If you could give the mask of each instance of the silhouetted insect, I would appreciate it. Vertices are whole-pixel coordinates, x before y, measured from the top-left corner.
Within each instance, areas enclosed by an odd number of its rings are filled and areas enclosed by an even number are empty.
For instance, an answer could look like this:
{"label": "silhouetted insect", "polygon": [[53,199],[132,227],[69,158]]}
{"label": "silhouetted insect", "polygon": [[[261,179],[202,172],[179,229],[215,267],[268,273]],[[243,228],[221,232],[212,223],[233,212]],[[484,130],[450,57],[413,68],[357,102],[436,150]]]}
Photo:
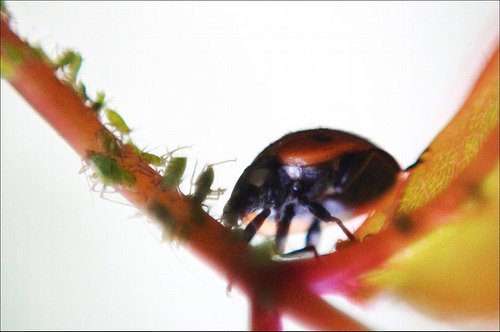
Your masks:
{"label": "silhouetted insect", "polygon": [[251,240],[266,220],[275,222],[277,227],[275,238],[275,243],[279,252],[284,253],[286,240],[292,220],[305,220],[309,222],[305,250],[315,250],[321,230],[320,222],[335,222],[340,226],[349,239],[355,240],[354,236],[346,229],[341,220],[345,220],[372,210],[377,202],[395,183],[401,168],[393,157],[370,142],[355,135],[340,131],[327,129],[315,129],[296,132],[286,135],[263,150],[245,170],[237,182],[230,198],[224,208],[222,219],[224,224],[232,227],[248,222],[243,235],[247,242]]}
{"label": "silhouetted insect", "polygon": [[[198,176],[197,179],[194,183],[191,181],[192,185],[194,185],[195,189],[194,193],[191,196],[195,201],[201,204],[208,199],[216,200],[227,190],[219,188],[214,190],[211,187],[214,181],[215,176],[213,166],[221,164],[230,161],[235,161],[233,160],[228,160],[226,161],[220,162],[206,165]],[[196,165],[193,174],[193,178],[196,171]]]}
{"label": "silhouetted insect", "polygon": [[178,187],[182,181],[182,177],[185,171],[187,162],[187,157],[173,157],[169,159],[166,165],[164,173],[159,185],[160,189],[173,189]]}

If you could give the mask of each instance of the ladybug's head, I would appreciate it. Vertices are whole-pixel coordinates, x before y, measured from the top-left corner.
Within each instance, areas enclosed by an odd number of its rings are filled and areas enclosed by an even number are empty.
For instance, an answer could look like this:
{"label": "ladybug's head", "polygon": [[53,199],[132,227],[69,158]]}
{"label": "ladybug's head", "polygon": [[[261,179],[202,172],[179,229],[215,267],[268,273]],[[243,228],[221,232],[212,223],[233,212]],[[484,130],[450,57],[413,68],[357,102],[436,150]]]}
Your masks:
{"label": "ladybug's head", "polygon": [[274,158],[258,158],[248,167],[247,167],[237,182],[230,197],[223,210],[222,221],[226,226],[232,227],[238,225],[238,221],[242,220],[246,216],[259,209],[273,206],[280,200],[282,189],[282,185],[277,172],[276,172],[278,165]]}
{"label": "ladybug's head", "polygon": [[230,198],[223,210],[222,221],[224,225],[232,227],[238,225],[238,221],[242,220],[247,215],[259,208],[260,202],[260,189],[251,184],[243,184],[239,181],[234,189]]}

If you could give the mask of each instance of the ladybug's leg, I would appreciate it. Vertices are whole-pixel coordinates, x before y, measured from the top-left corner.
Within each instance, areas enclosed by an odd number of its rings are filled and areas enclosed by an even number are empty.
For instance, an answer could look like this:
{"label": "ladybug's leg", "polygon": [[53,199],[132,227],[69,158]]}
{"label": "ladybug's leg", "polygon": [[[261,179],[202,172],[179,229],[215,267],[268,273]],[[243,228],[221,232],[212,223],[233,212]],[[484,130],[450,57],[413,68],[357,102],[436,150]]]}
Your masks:
{"label": "ladybug's leg", "polygon": [[286,243],[286,238],[288,234],[291,221],[295,214],[295,209],[293,204],[286,205],[283,217],[278,220],[277,230],[275,240],[275,242],[279,252],[282,253],[284,252]]}
{"label": "ladybug's leg", "polygon": [[306,206],[313,215],[320,220],[326,222],[334,222],[338,224],[342,230],[351,241],[355,241],[356,240],[352,233],[345,227],[341,220],[331,215],[321,204],[307,200],[308,199],[304,199],[300,202],[305,206]]}
{"label": "ladybug's leg", "polygon": [[[320,219],[315,218],[309,229],[306,238],[306,245],[304,248],[297,250],[291,252],[283,255],[283,257],[290,258],[303,258],[310,257],[310,255],[314,255],[314,257],[320,257],[316,249],[316,245],[319,239],[320,227]],[[278,237],[275,238],[278,239]],[[283,250],[280,251],[283,252]]]}
{"label": "ladybug's leg", "polygon": [[309,229],[306,236],[306,247],[314,247],[318,244],[320,232],[321,231],[320,226],[320,220],[316,218],[314,218],[314,220]]}
{"label": "ladybug's leg", "polygon": [[243,237],[246,242],[249,243],[262,225],[265,220],[270,214],[270,209],[266,208],[259,214],[248,224],[243,233]]}
{"label": "ladybug's leg", "polygon": [[284,254],[280,255],[280,256],[283,260],[296,259],[302,259],[315,257],[319,257],[319,255],[314,246],[306,246],[306,247]]}

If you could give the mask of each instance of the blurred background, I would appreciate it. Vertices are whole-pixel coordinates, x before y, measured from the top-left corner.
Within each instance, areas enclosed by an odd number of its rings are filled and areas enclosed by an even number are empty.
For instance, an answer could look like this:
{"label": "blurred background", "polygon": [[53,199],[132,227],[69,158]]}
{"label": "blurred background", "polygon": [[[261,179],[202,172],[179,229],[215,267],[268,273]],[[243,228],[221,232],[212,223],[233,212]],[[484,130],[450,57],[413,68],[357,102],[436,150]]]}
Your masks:
{"label": "blurred background", "polygon": [[[217,218],[238,176],[262,149],[288,132],[320,126],[345,130],[364,136],[392,154],[404,168],[412,164],[463,103],[498,39],[499,2],[386,2],[382,3],[304,2],[7,2],[15,30],[31,42],[39,42],[52,57],[65,48],[76,49],[85,57],[79,78],[86,84],[89,97],[104,89],[110,103],[134,129],[131,137],[137,145],[160,155],[179,146],[193,145],[177,154],[189,156],[189,168],[182,189],[189,192],[189,177],[197,160],[199,170],[203,165],[237,158],[237,161],[215,166],[215,187],[227,188],[229,192],[213,205],[211,212]],[[69,329],[212,330],[247,329],[248,311],[246,300],[236,291],[226,295],[226,283],[212,269],[181,248],[160,242],[154,228],[132,208],[98,198],[99,194],[90,191],[86,177],[79,173],[82,161],[44,120],[2,79],[1,110],[1,218],[1,329]],[[379,298],[361,309],[339,298],[330,298],[336,305],[374,329],[434,329],[467,328],[467,323],[440,322],[429,319],[395,299]],[[290,329],[301,328],[289,319],[284,326]],[[105,195],[112,200],[121,201],[117,195]]]}

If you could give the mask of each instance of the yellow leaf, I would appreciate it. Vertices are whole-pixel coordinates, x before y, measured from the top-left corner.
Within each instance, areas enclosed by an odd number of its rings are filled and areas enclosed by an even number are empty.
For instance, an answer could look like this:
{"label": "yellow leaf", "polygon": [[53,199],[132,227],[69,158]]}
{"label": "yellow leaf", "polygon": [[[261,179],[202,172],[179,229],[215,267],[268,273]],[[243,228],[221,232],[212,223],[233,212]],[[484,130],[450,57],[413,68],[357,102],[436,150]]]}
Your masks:
{"label": "yellow leaf", "polygon": [[[499,304],[499,163],[498,141],[499,111],[499,52],[497,48],[465,104],[453,119],[434,140],[410,174],[393,224],[398,229],[398,219],[407,222],[408,229],[401,229],[402,237],[406,236],[410,244],[392,257],[382,266],[364,277],[362,281],[378,290],[391,290],[395,295],[416,306],[422,311],[443,318],[494,317],[498,320]],[[375,226],[380,223],[375,215],[371,223]]]}
{"label": "yellow leaf", "polygon": [[376,271],[363,280],[368,283],[381,289],[389,289],[407,302],[415,304],[423,311],[440,317],[491,316],[498,316],[499,300],[499,169],[498,165],[482,183],[478,190],[468,196],[446,224],[433,231],[390,259],[384,268]]}
{"label": "yellow leaf", "polygon": [[406,214],[427,203],[450,184],[453,179],[465,168],[474,157],[491,132],[498,126],[499,116],[499,53],[497,49],[475,86],[467,101],[451,122],[445,127],[419,159],[421,163],[412,171],[398,210]]}

